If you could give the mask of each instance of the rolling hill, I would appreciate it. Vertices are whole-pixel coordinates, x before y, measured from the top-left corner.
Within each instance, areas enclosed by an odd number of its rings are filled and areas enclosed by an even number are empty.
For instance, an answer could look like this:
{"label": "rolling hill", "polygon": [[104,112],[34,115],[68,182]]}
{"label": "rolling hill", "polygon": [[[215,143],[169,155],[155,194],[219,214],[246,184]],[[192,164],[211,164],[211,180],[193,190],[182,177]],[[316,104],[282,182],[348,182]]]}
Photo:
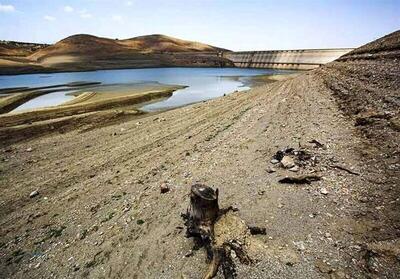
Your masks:
{"label": "rolling hill", "polygon": [[50,46],[39,48],[35,51],[31,47],[30,51],[11,50],[9,45],[4,45],[4,52],[0,44],[0,74],[13,74],[46,72],[79,71],[110,69],[143,68],[154,67],[215,67],[234,66],[230,60],[220,57],[219,52],[228,50],[197,42],[183,40],[163,35],[152,35],[136,37],[122,40],[105,38],[84,34],[78,34],[66,38]]}
{"label": "rolling hill", "polygon": [[38,51],[29,56],[30,60],[39,61],[49,57],[70,55],[83,56],[97,56],[113,54],[150,53],[179,52],[210,52],[227,51],[227,50],[201,43],[183,40],[163,35],[152,35],[136,37],[129,39],[121,40],[98,37],[84,34],[74,35],[62,40],[53,45]]}

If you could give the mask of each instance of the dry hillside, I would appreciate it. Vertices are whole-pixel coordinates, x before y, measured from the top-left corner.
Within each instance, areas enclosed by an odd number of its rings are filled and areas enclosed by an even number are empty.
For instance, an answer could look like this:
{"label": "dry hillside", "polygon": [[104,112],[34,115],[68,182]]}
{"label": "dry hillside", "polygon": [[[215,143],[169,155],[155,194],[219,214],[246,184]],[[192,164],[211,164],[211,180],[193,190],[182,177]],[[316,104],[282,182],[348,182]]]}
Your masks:
{"label": "dry hillside", "polygon": [[44,48],[48,46],[49,45],[44,44],[28,43],[24,42],[6,41],[0,41],[0,57],[3,56],[11,56],[24,57],[29,55],[42,48]]}
{"label": "dry hillside", "polygon": [[72,55],[83,56],[97,56],[113,54],[131,54],[132,52],[143,53],[177,52],[200,52],[209,51],[213,52],[222,50],[222,49],[201,43],[182,40],[162,35],[155,35],[143,36],[122,40],[103,38],[90,35],[75,35],[64,39],[49,47],[41,50],[31,55],[29,58],[36,61],[40,61],[41,59],[56,56]]}
{"label": "dry hillside", "polygon": [[14,50],[0,46],[0,56],[2,52],[8,55],[0,58],[0,74],[40,73],[47,72],[74,71],[81,71],[107,69],[162,67],[180,66],[199,67],[214,67],[233,66],[232,62],[219,56],[218,52],[224,50],[222,49],[201,43],[182,40],[162,35],[154,35],[144,36],[123,40],[103,38],[90,35],[75,35],[64,39],[53,45],[38,50],[34,52],[30,51],[21,52],[21,49]]}

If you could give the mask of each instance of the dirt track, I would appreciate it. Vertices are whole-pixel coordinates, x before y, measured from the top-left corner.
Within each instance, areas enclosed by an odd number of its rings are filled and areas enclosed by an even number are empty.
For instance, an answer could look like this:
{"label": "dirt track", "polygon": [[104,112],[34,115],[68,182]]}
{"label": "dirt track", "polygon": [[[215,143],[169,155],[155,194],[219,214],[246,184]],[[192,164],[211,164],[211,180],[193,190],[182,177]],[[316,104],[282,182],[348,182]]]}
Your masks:
{"label": "dirt track", "polygon": [[[105,278],[201,278],[206,268],[204,250],[195,251],[191,257],[192,240],[185,238],[180,213],[187,209],[189,186],[198,181],[219,188],[221,206],[237,206],[239,216],[248,224],[266,227],[267,235],[257,236],[260,246],[251,266],[239,265],[238,278],[395,278],[399,271],[399,226],[397,215],[399,211],[398,189],[398,167],[393,180],[387,181],[383,166],[395,166],[398,159],[398,131],[393,130],[394,144],[386,149],[377,149],[370,144],[381,140],[373,135],[369,137],[355,123],[356,116],[343,108],[342,99],[329,83],[335,72],[328,66],[299,76],[291,80],[276,82],[214,100],[94,130],[80,130],[19,143],[3,148],[0,187],[0,273],[4,277],[24,278],[75,277]],[[287,146],[295,148],[301,147],[315,156],[315,165],[300,168],[299,174],[321,174],[323,180],[307,185],[290,185],[278,183],[278,179],[295,173],[269,163],[276,151]],[[371,90],[385,94],[386,84],[399,81],[399,71],[394,71],[387,82],[375,83],[373,79],[362,81],[376,85]],[[392,63],[378,58],[373,61],[363,61],[370,69]],[[396,162],[386,165],[375,164],[382,152]],[[167,194],[160,194],[160,185],[166,181],[171,189]],[[397,118],[399,107],[384,108]],[[353,62],[342,62],[335,66],[343,70]],[[343,85],[355,85],[355,80],[341,79]],[[370,189],[385,188],[377,195],[370,195]],[[324,148],[317,148],[310,140],[318,140]],[[29,194],[36,189],[40,194],[30,199]],[[352,174],[334,166],[339,166],[359,175]],[[379,103],[370,102],[370,106],[379,108]],[[394,97],[399,98],[399,90],[394,89]],[[366,71],[356,65],[359,74]],[[358,94],[356,90],[349,90],[350,94]],[[362,150],[369,150],[366,157]],[[270,173],[271,166],[277,171]]]}

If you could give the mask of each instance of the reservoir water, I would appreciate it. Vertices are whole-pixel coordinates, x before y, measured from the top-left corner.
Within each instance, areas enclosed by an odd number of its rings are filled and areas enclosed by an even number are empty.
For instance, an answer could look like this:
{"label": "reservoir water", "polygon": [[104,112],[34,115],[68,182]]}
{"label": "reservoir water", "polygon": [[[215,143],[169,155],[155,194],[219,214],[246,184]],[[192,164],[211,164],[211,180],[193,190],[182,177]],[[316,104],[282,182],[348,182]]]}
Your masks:
{"label": "reservoir water", "polygon": [[[76,72],[45,74],[37,74],[0,76],[0,88],[23,87],[35,87],[55,85],[81,81],[94,82],[101,82],[103,86],[116,85],[131,86],[147,83],[157,83],[175,85],[184,85],[189,87],[175,91],[173,96],[165,100],[147,105],[142,108],[143,110],[150,111],[177,107],[218,97],[235,91],[248,89],[248,83],[249,77],[264,74],[285,74],[287,71],[264,69],[224,68],[151,68],[145,69],[104,70],[88,72]],[[58,105],[73,98],[72,96],[66,94],[72,92],[65,91],[48,94],[38,97],[20,106],[15,110],[23,110]]]}

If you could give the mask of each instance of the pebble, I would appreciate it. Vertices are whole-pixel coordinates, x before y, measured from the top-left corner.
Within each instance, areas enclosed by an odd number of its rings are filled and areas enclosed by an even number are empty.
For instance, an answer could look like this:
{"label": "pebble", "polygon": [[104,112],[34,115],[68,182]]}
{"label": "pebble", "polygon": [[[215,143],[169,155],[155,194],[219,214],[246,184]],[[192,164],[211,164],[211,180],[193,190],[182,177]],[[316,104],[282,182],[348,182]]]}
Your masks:
{"label": "pebble", "polygon": [[328,193],[328,190],[324,187],[320,189],[320,193],[324,195],[328,195],[329,191]]}
{"label": "pebble", "polygon": [[331,234],[327,232],[326,234],[325,232],[325,237],[327,238],[331,238]]}
{"label": "pebble", "polygon": [[160,186],[160,190],[161,194],[162,194],[166,193],[170,191],[170,189],[167,183],[162,183]]}
{"label": "pebble", "polygon": [[289,171],[296,172],[300,171],[299,170],[299,166],[295,165],[295,166],[289,169]]}
{"label": "pebble", "polygon": [[277,164],[280,162],[276,159],[272,159],[270,162],[273,164]]}
{"label": "pebble", "polygon": [[294,159],[289,156],[284,156],[281,161],[281,163],[284,168],[289,168],[287,169],[295,167]]}
{"label": "pebble", "polygon": [[30,152],[34,150],[30,147],[25,150],[28,152]]}
{"label": "pebble", "polygon": [[267,171],[267,173],[273,173],[277,171],[275,169],[271,167],[272,168],[268,168]]}
{"label": "pebble", "polygon": [[39,193],[36,189],[35,191],[31,192],[29,196],[31,198],[33,198],[39,195]]}
{"label": "pebble", "polygon": [[298,250],[300,251],[304,251],[305,249],[305,245],[303,241],[294,242],[296,241],[293,242],[293,243]]}

